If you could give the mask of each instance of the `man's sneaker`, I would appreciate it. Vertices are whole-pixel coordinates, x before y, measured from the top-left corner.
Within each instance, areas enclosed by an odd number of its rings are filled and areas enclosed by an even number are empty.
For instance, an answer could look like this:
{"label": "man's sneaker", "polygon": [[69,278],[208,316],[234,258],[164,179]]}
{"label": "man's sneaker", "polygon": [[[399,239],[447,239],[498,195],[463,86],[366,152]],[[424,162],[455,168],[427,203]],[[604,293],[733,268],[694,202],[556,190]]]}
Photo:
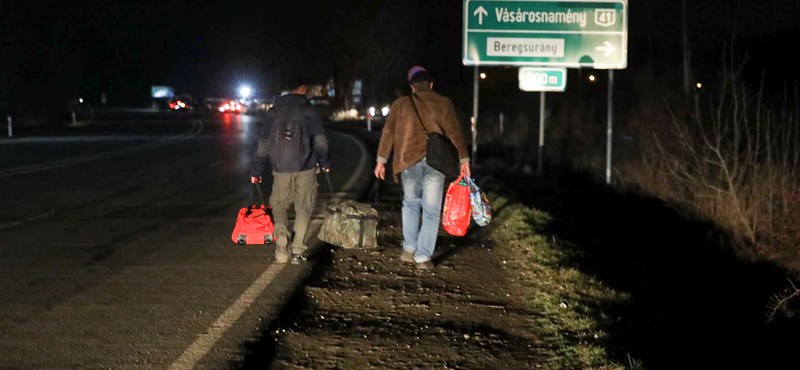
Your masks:
{"label": "man's sneaker", "polygon": [[400,260],[403,262],[409,263],[413,263],[415,262],[413,256],[414,258],[414,252],[410,252],[404,251],[401,253]]}
{"label": "man's sneaker", "polygon": [[289,260],[288,237],[282,234],[278,236],[276,243],[275,257],[276,263],[283,264],[287,263]]}
{"label": "man's sneaker", "polygon": [[291,252],[294,254],[298,254],[302,255],[303,254],[308,250],[308,246],[302,244],[298,245],[293,242],[291,246]]}
{"label": "man's sneaker", "polygon": [[298,265],[306,261],[306,258],[301,254],[293,254],[291,260],[291,264]]}
{"label": "man's sneaker", "polygon": [[433,270],[434,268],[433,262],[429,260],[427,261],[416,263],[416,269],[419,270]]}

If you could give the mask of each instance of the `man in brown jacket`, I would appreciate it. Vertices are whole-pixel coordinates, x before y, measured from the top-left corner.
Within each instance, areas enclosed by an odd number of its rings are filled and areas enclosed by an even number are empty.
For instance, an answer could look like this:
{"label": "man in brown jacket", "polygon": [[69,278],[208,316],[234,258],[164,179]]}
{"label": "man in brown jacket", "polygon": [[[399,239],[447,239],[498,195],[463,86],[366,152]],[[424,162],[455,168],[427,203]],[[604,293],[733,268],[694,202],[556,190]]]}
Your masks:
{"label": "man in brown jacket", "polygon": [[[399,97],[391,104],[389,116],[382,130],[374,173],[377,178],[384,180],[389,155],[393,153],[392,169],[394,178],[400,174],[404,194],[402,205],[403,249],[401,256],[403,262],[416,263],[417,269],[429,270],[433,268],[432,257],[434,253],[439,227],[442,209],[445,175],[426,164],[426,132],[442,132],[448,137],[457,149],[461,165],[461,174],[470,176],[469,155],[452,100],[433,91],[433,80],[428,71],[420,66],[415,66],[408,71],[408,80],[412,90],[412,96]],[[425,125],[419,119],[412,105],[412,97]]]}

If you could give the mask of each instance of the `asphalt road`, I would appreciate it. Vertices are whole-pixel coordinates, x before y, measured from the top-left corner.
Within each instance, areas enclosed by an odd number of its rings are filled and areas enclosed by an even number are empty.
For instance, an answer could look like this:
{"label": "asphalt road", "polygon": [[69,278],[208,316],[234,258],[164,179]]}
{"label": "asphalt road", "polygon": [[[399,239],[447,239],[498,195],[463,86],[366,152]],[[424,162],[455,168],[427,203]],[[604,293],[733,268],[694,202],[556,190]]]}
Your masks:
{"label": "asphalt road", "polygon": [[[54,130],[41,130],[0,140],[0,369],[95,368],[111,369],[224,368],[241,358],[246,344],[278,311],[312,266],[314,259],[303,265],[274,265],[273,246],[239,246],[229,240],[237,211],[244,205],[251,191],[247,170],[259,121],[249,116],[195,116],[177,115],[152,119],[105,120]],[[311,235],[316,235],[325,202],[332,197],[360,197],[369,186],[372,153],[355,137],[330,128],[333,194],[320,176],[320,197]],[[270,183],[268,177],[262,187],[268,196]],[[315,236],[309,244],[319,246]]]}

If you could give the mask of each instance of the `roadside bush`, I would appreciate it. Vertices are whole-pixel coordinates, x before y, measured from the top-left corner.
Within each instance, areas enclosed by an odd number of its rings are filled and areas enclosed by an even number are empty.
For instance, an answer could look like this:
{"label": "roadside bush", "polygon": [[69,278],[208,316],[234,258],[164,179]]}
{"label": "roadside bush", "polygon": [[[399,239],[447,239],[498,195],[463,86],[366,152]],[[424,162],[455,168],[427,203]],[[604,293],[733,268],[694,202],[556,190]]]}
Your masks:
{"label": "roadside bush", "polygon": [[[618,118],[614,128],[612,179],[614,186],[653,195],[673,205],[687,217],[712,221],[727,233],[723,238],[732,238],[738,255],[750,261],[768,261],[785,269],[796,279],[800,278],[800,176],[800,86],[777,97],[765,89],[765,82],[751,86],[743,76],[744,61],[735,57],[742,54],[730,50],[721,58],[718,76],[705,82],[704,86],[686,94],[676,82],[682,80],[676,76],[643,74],[635,76],[634,91],[624,94],[631,104],[615,113]],[[557,113],[547,127],[548,155],[552,165],[569,167],[594,174],[598,181],[604,179],[607,149],[605,119],[597,112],[605,109],[599,102],[592,100],[598,91],[587,91],[586,95],[578,93],[554,99]]]}
{"label": "roadside bush", "polygon": [[636,150],[640,154],[614,167],[622,184],[644,190],[672,203],[681,205],[697,216],[712,220],[730,232],[735,239],[739,254],[749,259],[773,261],[800,277],[800,255],[795,248],[800,242],[800,214],[798,210],[800,175],[800,126],[798,122],[800,94],[796,91],[777,103],[768,99],[762,88],[752,89],[743,82],[740,66],[731,58],[722,66],[718,81],[713,88],[696,91],[690,96],[681,98],[678,94],[665,94],[652,87],[638,89],[642,101],[624,124],[639,140]]}

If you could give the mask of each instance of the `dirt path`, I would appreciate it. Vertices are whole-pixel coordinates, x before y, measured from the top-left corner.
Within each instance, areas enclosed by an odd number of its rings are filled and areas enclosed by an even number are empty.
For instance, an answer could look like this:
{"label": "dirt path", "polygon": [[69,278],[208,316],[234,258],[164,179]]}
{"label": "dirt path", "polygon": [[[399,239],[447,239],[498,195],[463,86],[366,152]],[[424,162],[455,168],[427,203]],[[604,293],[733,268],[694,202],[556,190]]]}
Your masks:
{"label": "dirt path", "polygon": [[305,289],[304,302],[296,302],[299,310],[270,329],[275,341],[275,355],[269,367],[276,369],[420,369],[441,368],[478,369],[532,369],[544,361],[537,351],[537,338],[532,337],[535,313],[524,311],[519,303],[521,297],[514,296],[513,280],[508,274],[501,258],[494,253],[480,230],[461,238],[441,234],[434,260],[437,266],[433,272],[415,270],[414,265],[400,262],[401,244],[399,198],[383,197],[377,207],[381,214],[380,250],[351,250],[332,248],[320,252],[316,257],[329,259],[329,265]]}

